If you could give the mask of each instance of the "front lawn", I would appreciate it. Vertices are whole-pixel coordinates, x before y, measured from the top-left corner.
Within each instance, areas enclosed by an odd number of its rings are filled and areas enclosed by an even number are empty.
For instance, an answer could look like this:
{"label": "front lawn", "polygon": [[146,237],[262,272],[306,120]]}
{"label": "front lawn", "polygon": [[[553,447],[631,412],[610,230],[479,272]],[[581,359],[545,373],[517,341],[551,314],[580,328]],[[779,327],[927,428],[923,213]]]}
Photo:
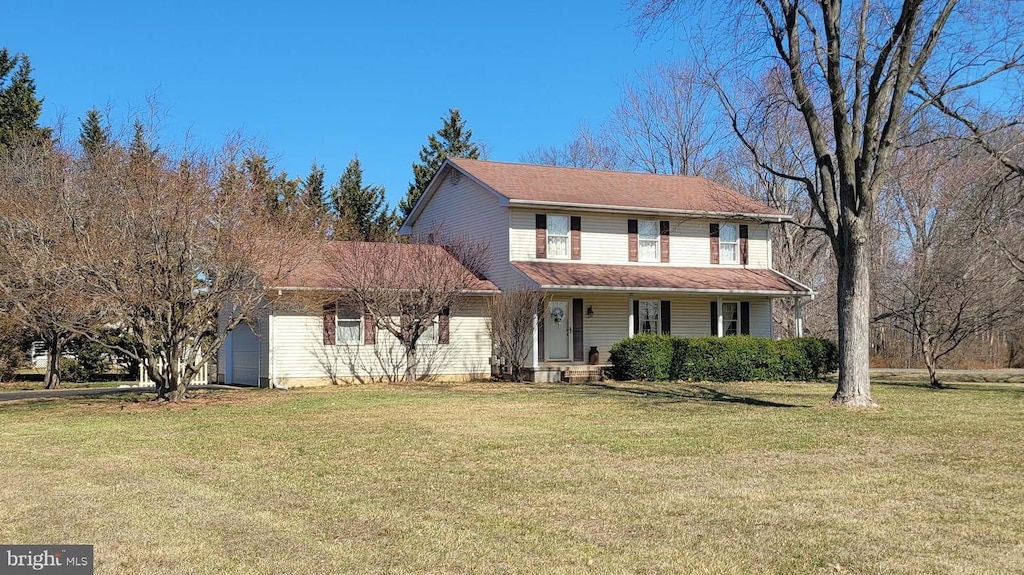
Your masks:
{"label": "front lawn", "polygon": [[0,543],[94,543],[98,573],[694,573],[1010,573],[1024,570],[1024,385],[968,384],[937,392],[914,384],[875,385],[874,395],[882,410],[858,412],[824,407],[834,388],[823,384],[623,384],[557,385],[471,384],[448,386],[378,386],[283,392],[261,391],[204,392],[182,406],[133,401],[131,396],[53,400],[0,405]]}

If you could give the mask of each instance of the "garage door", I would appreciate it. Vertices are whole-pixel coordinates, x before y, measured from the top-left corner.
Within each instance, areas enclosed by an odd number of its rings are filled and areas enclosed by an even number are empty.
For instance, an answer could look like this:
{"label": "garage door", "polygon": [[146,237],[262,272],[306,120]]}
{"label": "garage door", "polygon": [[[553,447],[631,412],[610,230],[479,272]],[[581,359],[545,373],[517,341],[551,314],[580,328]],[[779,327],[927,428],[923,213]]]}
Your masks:
{"label": "garage door", "polygon": [[242,385],[250,385],[257,386],[259,382],[259,340],[250,325],[242,324],[231,331],[231,354],[232,366],[231,383]]}

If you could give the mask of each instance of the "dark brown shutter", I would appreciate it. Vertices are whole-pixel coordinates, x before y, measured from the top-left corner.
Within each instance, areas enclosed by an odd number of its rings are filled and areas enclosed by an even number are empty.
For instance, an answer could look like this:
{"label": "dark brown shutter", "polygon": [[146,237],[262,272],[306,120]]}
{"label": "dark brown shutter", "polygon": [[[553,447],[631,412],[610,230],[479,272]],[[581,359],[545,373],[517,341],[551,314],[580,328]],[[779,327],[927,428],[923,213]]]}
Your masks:
{"label": "dark brown shutter", "polygon": [[660,221],[660,261],[663,263],[670,263],[670,221]]}
{"label": "dark brown shutter", "polygon": [[367,309],[363,314],[364,345],[376,345],[376,324],[373,316]]}
{"label": "dark brown shutter", "polygon": [[719,253],[720,249],[719,242],[719,224],[714,223],[710,225],[709,237],[710,235],[710,259],[712,264],[718,264],[720,258]]}
{"label": "dark brown shutter", "polygon": [[542,310],[538,315],[538,347],[537,351],[538,359],[537,357],[538,362],[543,361],[546,356],[545,341],[545,320],[546,312]]}
{"label": "dark brown shutter", "polygon": [[739,226],[739,239],[740,261],[742,265],[748,265],[748,225],[743,224]]}
{"label": "dark brown shutter", "polygon": [[572,260],[581,260],[581,216],[571,216],[570,221],[570,233],[571,255]]}
{"label": "dark brown shutter", "polygon": [[718,305],[717,301],[712,301],[710,304],[710,310],[711,328],[710,332],[712,336],[719,336],[718,329],[719,324],[718,319]]}
{"label": "dark brown shutter", "polygon": [[628,239],[628,258],[630,262],[638,262],[638,220],[634,219],[629,219],[627,223]]}
{"label": "dark brown shutter", "polygon": [[665,335],[671,335],[671,302],[668,300],[661,300],[661,333]]}
{"label": "dark brown shutter", "polygon": [[546,214],[536,214],[536,258],[541,259],[546,259]]}
{"label": "dark brown shutter", "polygon": [[572,315],[573,325],[572,329],[573,351],[573,361],[583,362],[584,358],[584,336],[583,313],[583,298],[574,298],[572,301]]}
{"label": "dark brown shutter", "polygon": [[750,310],[750,301],[742,301],[740,304],[740,331],[741,335],[750,335],[750,320],[749,316]]}
{"label": "dark brown shutter", "polygon": [[639,300],[633,299],[633,331],[634,335],[638,335],[640,330],[639,326],[640,326],[639,310],[640,306],[639,304]]}
{"label": "dark brown shutter", "polygon": [[332,302],[323,305],[323,345],[336,345],[336,304]]}
{"label": "dark brown shutter", "polygon": [[450,344],[450,308],[446,307],[441,310],[441,311],[438,317],[438,344]]}

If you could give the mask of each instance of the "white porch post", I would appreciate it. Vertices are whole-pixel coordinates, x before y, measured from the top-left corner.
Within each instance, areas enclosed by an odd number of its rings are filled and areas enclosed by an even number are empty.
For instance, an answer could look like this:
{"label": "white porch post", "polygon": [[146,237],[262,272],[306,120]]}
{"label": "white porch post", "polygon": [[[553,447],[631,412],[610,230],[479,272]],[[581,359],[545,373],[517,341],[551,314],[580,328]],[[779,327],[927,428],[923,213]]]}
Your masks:
{"label": "white porch post", "polygon": [[629,297],[628,300],[628,324],[627,329],[628,337],[631,338],[635,336],[634,329],[635,322],[634,313],[634,307],[633,303],[635,298]]}
{"label": "white porch post", "polygon": [[797,297],[795,300],[795,323],[796,337],[800,338],[803,337],[803,298]]}
{"label": "white porch post", "polygon": [[[723,303],[722,298],[718,298],[717,311],[718,316],[717,319],[718,326],[717,329],[718,337],[723,337],[724,335],[723,307]],[[737,331],[739,331],[738,326],[737,327]]]}
{"label": "white porch post", "polygon": [[539,313],[535,313],[533,316],[532,329],[532,368],[536,370],[539,366]]}

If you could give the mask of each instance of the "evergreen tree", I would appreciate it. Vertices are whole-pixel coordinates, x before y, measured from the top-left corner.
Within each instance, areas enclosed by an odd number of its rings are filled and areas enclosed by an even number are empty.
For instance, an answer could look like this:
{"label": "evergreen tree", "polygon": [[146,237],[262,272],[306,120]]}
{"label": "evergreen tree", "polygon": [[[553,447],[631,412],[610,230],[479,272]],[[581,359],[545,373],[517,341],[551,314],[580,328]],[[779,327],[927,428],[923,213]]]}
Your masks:
{"label": "evergreen tree", "polygon": [[282,206],[282,200],[279,196],[277,187],[272,173],[273,167],[266,156],[250,150],[243,159],[243,169],[249,184],[256,192],[257,196],[263,198],[265,206],[272,214],[278,212]]}
{"label": "evergreen tree", "polygon": [[109,149],[111,142],[110,128],[103,124],[102,114],[95,108],[88,111],[85,119],[81,121],[80,135],[78,140],[87,158],[93,158]]}
{"label": "evergreen tree", "polygon": [[47,140],[50,136],[50,130],[38,127],[38,122],[42,108],[42,100],[36,97],[34,81],[31,76],[31,66],[28,56],[19,53],[12,56],[7,49],[0,50],[0,150],[13,146],[20,138],[33,137]]}
{"label": "evergreen tree", "polygon": [[393,212],[389,212],[385,205],[385,190],[383,186],[367,185],[362,184],[363,171],[358,156],[351,161],[337,183],[331,189],[331,204],[339,218],[351,224],[358,239],[365,241],[381,240],[393,233]]}
{"label": "evergreen tree", "polygon": [[407,217],[444,161],[448,157],[478,159],[481,153],[480,146],[472,141],[472,130],[465,129],[465,121],[461,116],[459,108],[451,108],[447,119],[442,116],[443,126],[436,133],[429,135],[427,144],[423,146],[419,154],[420,163],[412,165],[414,180],[409,186],[407,196],[400,201],[399,206],[403,220]]}
{"label": "evergreen tree", "polygon": [[318,214],[327,215],[329,210],[325,196],[325,172],[323,166],[319,165],[314,161],[311,167],[309,174],[302,183],[302,194],[303,200],[308,208]]}
{"label": "evergreen tree", "polygon": [[132,163],[137,165],[141,163],[146,163],[151,162],[155,159],[159,152],[159,148],[151,144],[145,127],[140,120],[136,120],[133,125],[133,135],[132,140],[129,146],[129,157]]}

